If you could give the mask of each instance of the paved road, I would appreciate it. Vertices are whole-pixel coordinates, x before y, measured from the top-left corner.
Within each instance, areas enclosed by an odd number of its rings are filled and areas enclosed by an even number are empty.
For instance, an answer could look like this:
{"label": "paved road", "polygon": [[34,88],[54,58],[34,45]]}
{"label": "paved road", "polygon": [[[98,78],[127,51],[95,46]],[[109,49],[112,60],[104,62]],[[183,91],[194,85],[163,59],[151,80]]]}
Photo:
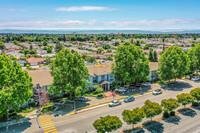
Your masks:
{"label": "paved road", "polygon": [[[54,124],[55,124],[59,132],[70,133],[85,133],[86,131],[89,132],[95,132],[95,130],[92,125],[95,120],[102,116],[112,115],[116,115],[120,117],[120,119],[122,119],[121,116],[122,111],[125,109],[130,109],[130,110],[136,107],[140,107],[144,105],[144,101],[148,99],[152,100],[151,101],[160,103],[162,99],[167,98],[175,98],[176,96],[177,95],[184,92],[186,93],[190,92],[190,90],[194,87],[196,87],[200,84],[196,83],[192,85],[194,86],[193,87],[187,84],[190,88],[181,89],[177,89],[177,87],[175,86],[176,89],[172,89],[164,91],[164,93],[160,95],[155,96],[151,94],[147,94],[139,97],[137,97],[135,101],[130,103],[124,103],[120,106],[114,107],[111,108],[107,106],[97,109],[75,115],[66,117],[61,117],[54,120]],[[123,127],[119,130],[118,131],[122,130],[127,128],[128,126],[124,123]],[[182,86],[181,88],[182,88],[187,85],[184,85],[180,84],[179,87]]]}
{"label": "paved road", "polygon": [[[140,107],[144,105],[144,101],[150,99],[151,101],[160,103],[162,99],[169,98],[175,98],[178,94],[182,93],[186,93],[190,92],[190,90],[194,88],[199,87],[199,83],[195,83],[191,82],[189,83],[182,83],[176,86],[164,87],[168,89],[163,92],[163,94],[155,96],[150,93],[151,94],[147,94],[137,97],[136,97],[135,101],[130,103],[123,103],[122,105],[114,107],[110,107],[106,106],[96,109],[81,113],[80,114],[72,115],[65,116],[53,118],[53,121],[56,127],[60,133],[85,133],[86,131],[89,133],[94,133],[96,132],[92,125],[95,120],[102,116],[112,115],[116,115],[119,116],[122,121],[121,114],[124,109],[128,109],[130,110],[136,107]],[[172,123],[167,122],[161,123],[157,123],[157,126],[152,127],[153,129],[153,130],[148,128],[143,130],[146,132],[154,132],[154,128],[154,127],[158,127],[160,126],[162,128],[157,128],[159,132],[178,132],[178,133],[182,132],[193,131],[194,129],[194,133],[199,130],[199,124],[196,123],[200,123],[199,115],[193,118],[189,116],[185,116],[184,114],[183,118],[187,120],[181,120],[181,122],[177,124],[175,124],[169,125]],[[42,129],[37,126],[36,120],[31,120],[32,124],[31,127],[23,130],[21,130],[21,132],[30,133],[42,133],[43,131]],[[128,128],[129,126],[124,123],[122,128],[115,132],[118,132]],[[184,117],[188,117],[191,118],[189,124],[185,123],[190,119],[188,119]],[[195,119],[195,125],[193,119]],[[145,118],[144,121],[146,121]]]}

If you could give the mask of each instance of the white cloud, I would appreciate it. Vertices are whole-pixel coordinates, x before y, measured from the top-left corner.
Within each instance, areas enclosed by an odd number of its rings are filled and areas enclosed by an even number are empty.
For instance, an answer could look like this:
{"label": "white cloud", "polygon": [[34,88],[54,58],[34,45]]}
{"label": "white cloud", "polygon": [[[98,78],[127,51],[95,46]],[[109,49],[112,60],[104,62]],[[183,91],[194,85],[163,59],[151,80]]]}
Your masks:
{"label": "white cloud", "polygon": [[10,9],[4,8],[0,8],[0,11],[4,11],[13,12],[25,12],[27,10],[23,9]]}
{"label": "white cloud", "polygon": [[70,7],[60,7],[55,10],[58,11],[102,11],[109,10],[113,10],[113,8],[105,7],[91,6],[74,6]]}
{"label": "white cloud", "polygon": [[142,25],[151,26],[167,25],[185,24],[200,22],[200,19],[166,19],[164,20],[141,20],[125,21],[115,21],[103,22],[103,25],[108,26],[112,25],[119,26],[141,26],[139,25],[144,26]]}
{"label": "white cloud", "polygon": [[33,28],[37,29],[46,28],[52,29],[50,28],[62,28],[60,29],[64,28],[83,27],[92,26],[96,24],[96,20],[83,21],[75,20],[67,20],[63,19],[63,20],[58,19],[53,21],[47,20],[38,20],[32,21],[34,20],[28,21],[2,21],[0,24],[0,29],[1,29],[22,28],[22,29],[27,28]]}

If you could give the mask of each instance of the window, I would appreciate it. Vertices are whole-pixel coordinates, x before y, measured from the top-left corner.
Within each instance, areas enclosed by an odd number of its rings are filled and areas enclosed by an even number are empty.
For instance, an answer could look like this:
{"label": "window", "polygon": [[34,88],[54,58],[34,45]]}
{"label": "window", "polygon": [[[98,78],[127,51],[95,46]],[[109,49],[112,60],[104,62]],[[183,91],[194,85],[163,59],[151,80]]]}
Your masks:
{"label": "window", "polygon": [[103,75],[102,74],[101,79],[105,79],[105,75]]}

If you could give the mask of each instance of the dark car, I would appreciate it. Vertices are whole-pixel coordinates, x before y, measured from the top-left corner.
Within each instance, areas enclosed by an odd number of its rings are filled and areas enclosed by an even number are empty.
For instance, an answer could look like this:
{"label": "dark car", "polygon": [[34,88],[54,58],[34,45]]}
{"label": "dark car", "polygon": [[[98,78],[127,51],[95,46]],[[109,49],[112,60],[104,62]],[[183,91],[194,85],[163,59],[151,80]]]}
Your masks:
{"label": "dark car", "polygon": [[125,103],[130,102],[135,100],[135,98],[131,96],[130,96],[124,99],[124,101]]}

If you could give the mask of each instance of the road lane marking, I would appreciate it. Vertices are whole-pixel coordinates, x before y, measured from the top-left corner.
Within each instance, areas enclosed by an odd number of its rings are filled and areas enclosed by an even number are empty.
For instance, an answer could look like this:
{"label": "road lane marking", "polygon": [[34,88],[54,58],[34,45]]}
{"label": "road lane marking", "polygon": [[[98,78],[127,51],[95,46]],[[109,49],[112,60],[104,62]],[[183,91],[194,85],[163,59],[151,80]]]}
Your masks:
{"label": "road lane marking", "polygon": [[41,125],[44,131],[44,133],[53,133],[51,132],[57,133],[58,132],[50,116],[44,115],[43,116],[39,118]]}
{"label": "road lane marking", "polygon": [[53,130],[45,131],[45,133],[48,133],[56,130],[58,129],[51,129]]}

